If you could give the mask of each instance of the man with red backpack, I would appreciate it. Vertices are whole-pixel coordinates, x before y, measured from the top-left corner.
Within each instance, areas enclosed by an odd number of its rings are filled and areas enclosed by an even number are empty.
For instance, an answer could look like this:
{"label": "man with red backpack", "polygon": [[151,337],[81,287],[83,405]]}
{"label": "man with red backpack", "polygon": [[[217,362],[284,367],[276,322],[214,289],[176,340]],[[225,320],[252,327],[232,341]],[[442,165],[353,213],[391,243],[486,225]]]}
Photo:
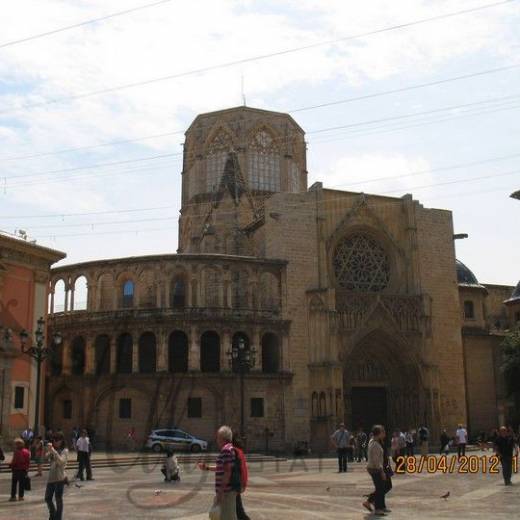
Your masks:
{"label": "man with red backpack", "polygon": [[248,480],[248,469],[246,459],[240,437],[233,436],[233,445],[236,455],[240,471],[239,480],[239,489],[237,489],[236,506],[236,512],[238,520],[250,520],[243,507],[241,495],[246,491]]}

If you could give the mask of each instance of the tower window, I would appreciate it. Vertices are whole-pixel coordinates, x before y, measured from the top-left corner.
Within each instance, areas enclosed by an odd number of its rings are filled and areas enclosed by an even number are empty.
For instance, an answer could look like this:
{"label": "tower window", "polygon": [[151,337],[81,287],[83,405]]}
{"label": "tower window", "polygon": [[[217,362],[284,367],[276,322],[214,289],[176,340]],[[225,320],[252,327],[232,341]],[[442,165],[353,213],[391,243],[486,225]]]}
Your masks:
{"label": "tower window", "polygon": [[472,301],[464,301],[464,318],[467,319],[475,319],[474,309],[474,305]]}
{"label": "tower window", "polygon": [[202,416],[202,399],[200,398],[188,398],[188,418],[201,418]]}
{"label": "tower window", "polygon": [[132,405],[131,399],[127,398],[123,398],[119,400],[119,418],[122,419],[130,419],[132,415],[132,408],[131,403]]}
{"label": "tower window", "polygon": [[250,188],[254,190],[269,191],[280,191],[280,158],[278,150],[274,143],[273,138],[264,129],[255,134],[249,144],[248,157],[248,174]]}

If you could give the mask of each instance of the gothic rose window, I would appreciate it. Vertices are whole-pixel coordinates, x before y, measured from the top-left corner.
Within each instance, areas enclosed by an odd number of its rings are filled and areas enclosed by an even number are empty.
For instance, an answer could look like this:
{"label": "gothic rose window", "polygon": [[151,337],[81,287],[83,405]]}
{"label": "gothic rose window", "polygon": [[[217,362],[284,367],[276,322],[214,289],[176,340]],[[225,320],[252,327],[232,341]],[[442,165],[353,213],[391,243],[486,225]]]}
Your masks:
{"label": "gothic rose window", "polygon": [[389,258],[382,246],[375,240],[363,234],[354,234],[343,240],[336,248],[333,262],[336,279],[339,286],[352,291],[381,291],[388,285],[390,274]]}
{"label": "gothic rose window", "polygon": [[248,156],[248,174],[250,188],[254,190],[271,191],[280,191],[280,159],[278,150],[271,135],[263,129],[255,134],[249,143]]}

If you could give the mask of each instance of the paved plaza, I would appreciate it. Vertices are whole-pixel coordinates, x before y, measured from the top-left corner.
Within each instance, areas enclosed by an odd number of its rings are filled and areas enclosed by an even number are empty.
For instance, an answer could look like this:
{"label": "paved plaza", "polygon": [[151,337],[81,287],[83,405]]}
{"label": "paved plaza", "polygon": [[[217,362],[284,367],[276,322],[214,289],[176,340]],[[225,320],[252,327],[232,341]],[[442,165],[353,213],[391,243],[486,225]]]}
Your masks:
{"label": "paved plaza", "polygon": [[[250,465],[250,486],[244,497],[245,506],[252,520],[363,519],[372,517],[361,506],[362,496],[373,489],[364,463],[350,463],[348,473],[338,475],[335,459],[320,459],[255,462]],[[183,478],[180,484],[163,483],[159,465],[147,464],[121,468],[105,468],[95,470],[95,481],[72,483],[65,493],[65,519],[126,519],[205,519],[213,496],[213,475],[196,469],[193,463],[183,464]],[[513,475],[514,486],[505,487],[500,474],[446,474],[434,473],[396,475],[393,480],[394,488],[388,497],[387,504],[393,511],[388,517],[394,519],[412,519],[420,518],[443,519],[477,518],[482,519],[515,519],[520,511],[520,475]],[[9,503],[10,474],[4,472],[0,477],[0,520],[47,519],[47,510],[43,500],[45,477],[33,479],[33,490],[27,493],[25,502]],[[448,490],[451,494],[448,499],[441,498]]]}

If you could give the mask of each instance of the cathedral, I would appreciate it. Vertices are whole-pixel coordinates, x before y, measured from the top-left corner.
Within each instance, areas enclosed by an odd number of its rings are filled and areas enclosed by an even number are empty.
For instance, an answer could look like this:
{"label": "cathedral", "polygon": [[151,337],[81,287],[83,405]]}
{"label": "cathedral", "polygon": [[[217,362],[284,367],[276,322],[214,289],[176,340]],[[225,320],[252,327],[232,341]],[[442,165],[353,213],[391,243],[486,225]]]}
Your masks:
{"label": "cathedral", "polygon": [[[244,425],[249,449],[287,450],[304,442],[317,452],[329,449],[328,437],[340,421],[352,429],[382,423],[391,428],[430,427],[434,443],[443,427],[453,431],[458,423],[468,424],[472,434],[507,420],[509,405],[500,375],[500,343],[505,331],[520,319],[520,287],[480,284],[469,268],[456,260],[451,211],[427,208],[408,194],[398,198],[327,189],[319,181],[308,187],[304,130],[287,114],[241,106],[197,116],[186,132],[182,172],[182,202],[177,253],[92,261],[52,269],[49,308],[51,328],[62,333],[64,340],[48,370],[46,423],[67,432],[77,425],[95,430],[98,443],[118,447],[132,427],[143,440],[153,428],[175,426],[211,442],[220,423],[238,427],[241,421],[240,378],[230,356],[234,346],[248,350],[252,365],[244,376]],[[86,305],[79,309],[74,300],[80,281],[88,290]],[[58,285],[63,289],[64,303],[55,301]]]}

